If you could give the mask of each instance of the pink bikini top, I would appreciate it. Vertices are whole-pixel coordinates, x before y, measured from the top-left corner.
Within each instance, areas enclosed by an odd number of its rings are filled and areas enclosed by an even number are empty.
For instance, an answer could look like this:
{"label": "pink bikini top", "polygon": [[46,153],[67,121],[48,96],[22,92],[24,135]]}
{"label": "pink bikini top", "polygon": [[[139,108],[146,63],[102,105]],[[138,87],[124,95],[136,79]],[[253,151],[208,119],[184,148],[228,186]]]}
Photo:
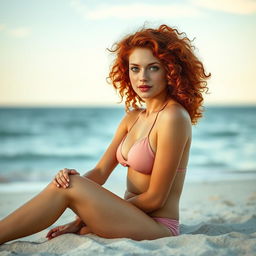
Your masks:
{"label": "pink bikini top", "polygon": [[[139,118],[140,114],[144,112],[144,110],[140,112],[140,113],[130,129],[124,137],[121,142],[117,150],[116,155],[118,162],[124,166],[130,167],[135,170],[142,173],[150,175],[152,171],[155,158],[155,154],[152,149],[150,145],[149,138],[150,133],[156,122],[159,112],[163,110],[167,104],[165,104],[161,110],[157,112],[157,113],[156,117],[151,127],[147,136],[138,140],[130,149],[127,156],[127,160],[123,158],[122,151],[122,146],[125,139]],[[186,171],[186,168],[180,168],[176,170],[179,171]]]}

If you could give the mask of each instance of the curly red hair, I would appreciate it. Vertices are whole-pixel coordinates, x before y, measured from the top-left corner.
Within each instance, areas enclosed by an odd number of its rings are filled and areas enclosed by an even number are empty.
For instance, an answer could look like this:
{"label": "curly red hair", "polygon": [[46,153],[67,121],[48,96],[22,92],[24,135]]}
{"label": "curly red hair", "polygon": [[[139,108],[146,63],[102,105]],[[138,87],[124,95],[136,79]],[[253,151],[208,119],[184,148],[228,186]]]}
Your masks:
{"label": "curly red hair", "polygon": [[108,50],[117,55],[112,66],[109,74],[109,78],[121,98],[121,103],[125,96],[126,111],[129,112],[131,107],[135,109],[139,109],[138,102],[140,106],[143,101],[134,91],[132,88],[129,77],[129,56],[134,49],[135,48],[147,48],[151,50],[154,56],[158,58],[166,69],[166,72],[170,95],[175,100],[181,104],[188,112],[191,118],[192,124],[196,124],[198,120],[202,115],[203,92],[208,91],[206,79],[212,75],[210,73],[206,74],[203,64],[195,55],[193,51],[194,46],[192,46],[191,41],[187,38],[185,33],[181,33],[177,30],[166,25],[161,25],[158,29],[147,28],[143,28],[135,33],[126,37],[113,45],[112,49]]}

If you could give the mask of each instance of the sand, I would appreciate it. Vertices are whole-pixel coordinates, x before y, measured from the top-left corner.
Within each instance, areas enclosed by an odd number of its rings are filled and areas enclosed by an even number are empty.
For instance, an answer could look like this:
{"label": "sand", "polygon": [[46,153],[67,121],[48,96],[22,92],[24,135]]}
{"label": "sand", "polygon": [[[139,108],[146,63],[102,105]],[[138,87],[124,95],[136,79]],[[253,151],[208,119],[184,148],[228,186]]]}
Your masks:
{"label": "sand", "polygon": [[[83,236],[71,234],[66,234],[49,241],[45,240],[46,230],[38,233],[0,246],[0,255],[38,255],[42,256],[49,255],[98,255],[111,256],[118,255],[122,256],[141,255],[153,256],[173,255],[177,256],[186,255],[195,255],[216,256],[220,255],[231,256],[239,255],[248,256],[256,255],[256,180],[243,180],[241,181],[227,181],[206,183],[185,183],[180,206],[181,235],[177,237],[173,237],[163,238],[151,241],[134,241],[130,239],[104,239],[91,234]],[[31,193],[0,193],[0,219],[5,216],[28,199],[35,194]],[[62,224],[71,220],[73,215],[68,209],[56,224]]]}

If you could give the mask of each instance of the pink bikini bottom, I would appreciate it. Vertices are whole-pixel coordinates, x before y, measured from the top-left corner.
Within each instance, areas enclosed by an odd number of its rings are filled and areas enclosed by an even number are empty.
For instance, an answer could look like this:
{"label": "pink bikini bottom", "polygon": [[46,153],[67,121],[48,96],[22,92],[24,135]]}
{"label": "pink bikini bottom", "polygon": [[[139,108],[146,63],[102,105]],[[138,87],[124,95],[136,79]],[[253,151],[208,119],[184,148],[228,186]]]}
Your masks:
{"label": "pink bikini bottom", "polygon": [[172,219],[168,218],[152,217],[155,221],[162,224],[168,228],[173,236],[178,236],[180,234],[179,227],[179,221],[177,220]]}

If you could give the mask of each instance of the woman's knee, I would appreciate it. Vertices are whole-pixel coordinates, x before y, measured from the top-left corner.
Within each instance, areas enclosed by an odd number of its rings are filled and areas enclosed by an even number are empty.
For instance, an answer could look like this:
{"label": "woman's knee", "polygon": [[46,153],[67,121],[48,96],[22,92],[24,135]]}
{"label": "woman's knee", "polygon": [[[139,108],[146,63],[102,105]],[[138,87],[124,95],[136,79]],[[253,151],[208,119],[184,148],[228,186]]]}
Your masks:
{"label": "woman's knee", "polygon": [[46,189],[56,190],[59,191],[70,188],[76,188],[78,184],[80,184],[82,180],[83,183],[87,182],[88,179],[84,177],[82,177],[78,175],[70,175],[69,178],[69,183],[67,187],[56,186],[58,185],[53,182],[53,181],[49,183],[46,187]]}
{"label": "woman's knee", "polygon": [[69,186],[67,187],[58,187],[54,182],[50,182],[46,187],[44,190],[46,191],[44,192],[50,193],[53,195],[51,196],[63,195],[68,198],[71,197],[71,198],[78,193],[79,193],[79,190],[81,190],[81,185],[78,184],[82,182],[79,180],[83,179],[82,177],[75,175],[71,175],[70,178]]}
{"label": "woman's knee", "polygon": [[62,190],[63,188],[57,186],[54,182],[50,182],[45,188],[45,190],[58,192]]}
{"label": "woman's knee", "polygon": [[69,178],[70,182],[69,180],[69,184],[68,188],[75,188],[80,185],[82,184],[83,186],[87,185],[85,184],[90,181],[88,178],[78,175],[70,175]]}
{"label": "woman's knee", "polygon": [[78,194],[84,193],[88,194],[87,193],[91,186],[96,183],[87,178],[79,175],[72,175],[71,177],[70,175],[70,179],[69,186],[66,188],[68,189],[70,193],[80,193]]}
{"label": "woman's knee", "polygon": [[67,188],[70,193],[68,194],[72,195],[77,196],[83,195],[84,198],[88,195],[94,194],[101,189],[101,186],[93,181],[85,177],[77,175],[74,175],[70,176],[70,183],[68,188]]}

